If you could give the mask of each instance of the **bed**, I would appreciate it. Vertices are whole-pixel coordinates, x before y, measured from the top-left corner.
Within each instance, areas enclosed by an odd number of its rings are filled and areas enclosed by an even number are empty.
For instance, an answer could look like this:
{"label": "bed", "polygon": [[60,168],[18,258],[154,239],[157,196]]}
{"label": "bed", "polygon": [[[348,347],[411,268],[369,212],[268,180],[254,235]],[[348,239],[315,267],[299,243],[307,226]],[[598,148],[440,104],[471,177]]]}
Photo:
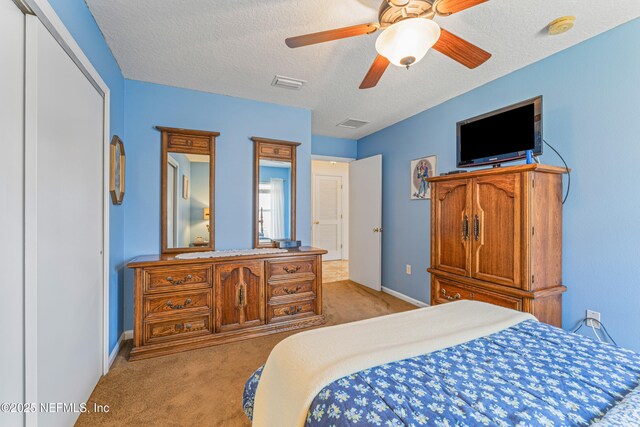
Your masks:
{"label": "bed", "polygon": [[265,366],[257,370],[246,383],[243,398],[244,410],[255,426],[414,426],[426,425],[445,426],[579,426],[596,424],[602,426],[640,426],[640,355],[631,351],[589,339],[539,322],[529,315],[477,302],[464,301],[298,334],[276,346]]}

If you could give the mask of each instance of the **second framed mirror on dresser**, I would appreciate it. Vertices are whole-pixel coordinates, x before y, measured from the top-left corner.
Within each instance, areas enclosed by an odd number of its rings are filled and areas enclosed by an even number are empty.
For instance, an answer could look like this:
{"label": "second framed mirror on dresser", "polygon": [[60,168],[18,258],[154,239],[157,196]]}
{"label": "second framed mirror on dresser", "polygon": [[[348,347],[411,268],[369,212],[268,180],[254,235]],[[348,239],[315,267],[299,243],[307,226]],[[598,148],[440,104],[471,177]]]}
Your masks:
{"label": "second framed mirror on dresser", "polygon": [[218,132],[182,129],[157,126],[162,135],[161,174],[161,253],[166,254],[215,250],[214,206],[215,143]]}
{"label": "second framed mirror on dresser", "polygon": [[276,247],[275,240],[295,240],[296,236],[296,150],[301,143],[256,137],[252,137],[254,144],[254,248],[263,248]]}

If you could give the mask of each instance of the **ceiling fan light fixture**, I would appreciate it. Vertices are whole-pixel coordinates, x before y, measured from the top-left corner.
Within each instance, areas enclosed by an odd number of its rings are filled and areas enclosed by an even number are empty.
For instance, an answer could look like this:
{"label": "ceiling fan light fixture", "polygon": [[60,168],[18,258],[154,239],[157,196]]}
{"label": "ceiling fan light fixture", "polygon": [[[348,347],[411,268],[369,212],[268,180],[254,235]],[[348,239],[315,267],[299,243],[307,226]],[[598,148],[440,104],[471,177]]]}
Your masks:
{"label": "ceiling fan light fixture", "polygon": [[408,67],[420,61],[426,54],[431,47],[438,41],[441,31],[439,26],[433,20],[422,18],[411,18],[397,22],[386,29],[381,33],[376,42],[376,49],[379,54],[385,57],[393,64],[400,67]]}

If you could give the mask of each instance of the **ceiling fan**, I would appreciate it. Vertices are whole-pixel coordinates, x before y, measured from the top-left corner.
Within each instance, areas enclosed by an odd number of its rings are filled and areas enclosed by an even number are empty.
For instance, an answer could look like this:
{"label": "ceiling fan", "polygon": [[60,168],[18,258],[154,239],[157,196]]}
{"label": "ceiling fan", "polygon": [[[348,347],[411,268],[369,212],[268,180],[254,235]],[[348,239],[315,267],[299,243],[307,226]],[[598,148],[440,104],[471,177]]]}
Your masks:
{"label": "ceiling fan", "polygon": [[491,54],[440,27],[432,20],[437,16],[448,16],[488,1],[489,0],[383,0],[379,10],[379,23],[364,24],[293,37],[286,39],[287,47],[296,48],[351,37],[371,34],[381,30],[376,43],[377,56],[359,88],[364,89],[375,87],[390,64],[408,68],[421,60],[430,48],[432,48],[471,69],[478,67],[490,58]]}

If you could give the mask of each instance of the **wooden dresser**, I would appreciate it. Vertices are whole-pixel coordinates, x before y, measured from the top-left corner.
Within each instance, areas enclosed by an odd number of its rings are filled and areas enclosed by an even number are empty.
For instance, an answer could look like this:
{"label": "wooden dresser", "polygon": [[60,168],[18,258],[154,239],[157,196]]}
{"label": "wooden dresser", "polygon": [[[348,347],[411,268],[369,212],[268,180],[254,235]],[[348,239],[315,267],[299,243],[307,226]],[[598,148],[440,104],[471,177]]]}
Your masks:
{"label": "wooden dresser", "polygon": [[325,320],[322,310],[322,257],[326,250],[304,247],[284,253],[183,260],[171,255],[137,257],[127,265],[135,270],[134,299],[134,341],[129,360],[134,360],[214,345],[274,333],[323,324]]}
{"label": "wooden dresser", "polygon": [[567,289],[562,283],[562,175],[567,172],[564,168],[535,164],[496,168],[428,179],[432,190],[431,221],[431,296],[432,305],[461,299],[473,299],[531,313],[543,322],[560,327],[562,322],[562,294]]}

